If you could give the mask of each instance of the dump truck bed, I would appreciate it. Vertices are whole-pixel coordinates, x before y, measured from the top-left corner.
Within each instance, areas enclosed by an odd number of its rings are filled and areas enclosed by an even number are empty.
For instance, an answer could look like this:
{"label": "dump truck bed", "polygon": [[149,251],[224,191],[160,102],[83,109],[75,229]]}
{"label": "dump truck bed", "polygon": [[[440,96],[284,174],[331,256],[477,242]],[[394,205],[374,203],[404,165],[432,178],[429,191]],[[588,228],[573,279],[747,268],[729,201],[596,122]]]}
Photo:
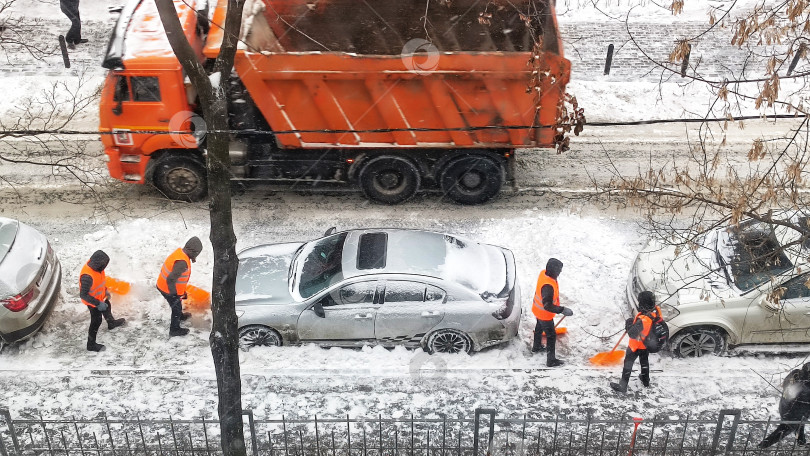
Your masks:
{"label": "dump truck bed", "polygon": [[[425,2],[409,2],[333,0],[313,3],[306,0],[256,0],[246,3],[242,34],[243,42],[234,61],[237,74],[284,148],[356,147],[365,148],[488,148],[551,147],[554,141],[557,109],[569,78],[570,63],[562,56],[553,8],[544,1],[524,0],[498,7],[462,1],[438,4],[425,16]],[[223,31],[213,25],[204,52],[210,58],[217,55]],[[224,24],[226,0],[220,0],[212,22]],[[514,4],[536,9],[537,18],[512,10]],[[530,63],[535,35],[541,42],[535,65]],[[529,87],[535,69],[542,73],[538,87]]]}

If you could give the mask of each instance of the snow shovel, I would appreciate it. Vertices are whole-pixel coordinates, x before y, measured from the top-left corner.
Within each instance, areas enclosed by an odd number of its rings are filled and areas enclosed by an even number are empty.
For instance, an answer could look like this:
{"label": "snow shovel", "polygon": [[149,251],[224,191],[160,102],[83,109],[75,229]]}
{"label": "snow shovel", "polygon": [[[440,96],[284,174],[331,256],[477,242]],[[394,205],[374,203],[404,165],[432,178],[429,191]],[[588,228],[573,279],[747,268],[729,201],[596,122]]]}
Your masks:
{"label": "snow shovel", "polygon": [[187,297],[185,303],[187,308],[195,310],[204,310],[210,307],[210,292],[192,285],[186,285],[186,291]]}
{"label": "snow shovel", "polygon": [[599,353],[589,359],[591,363],[597,365],[615,365],[621,363],[623,360],[625,353],[623,350],[617,350],[620,343],[624,337],[627,333],[627,331],[625,331],[615,345],[611,351]]}
{"label": "snow shovel", "polygon": [[555,333],[558,335],[562,335],[567,333],[567,328],[565,327],[558,327],[561,323],[566,317],[564,314],[563,316],[555,325]]}
{"label": "snow shovel", "polygon": [[105,283],[108,290],[112,293],[119,295],[124,295],[128,294],[131,288],[131,284],[128,282],[110,277],[106,277],[106,281]]}

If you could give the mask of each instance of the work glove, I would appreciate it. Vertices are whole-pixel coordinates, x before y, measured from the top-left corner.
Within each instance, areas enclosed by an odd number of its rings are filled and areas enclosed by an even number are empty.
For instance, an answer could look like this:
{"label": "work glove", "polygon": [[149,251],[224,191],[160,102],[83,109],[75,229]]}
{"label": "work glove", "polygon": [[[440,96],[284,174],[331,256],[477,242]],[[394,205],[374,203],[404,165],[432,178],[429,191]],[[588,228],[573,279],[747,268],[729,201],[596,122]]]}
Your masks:
{"label": "work glove", "polygon": [[634,322],[634,318],[632,317],[625,319],[625,331],[627,331],[633,323]]}
{"label": "work glove", "polygon": [[573,315],[573,311],[571,309],[564,307],[563,306],[562,314],[565,316],[571,316]]}
{"label": "work glove", "polygon": [[105,312],[109,307],[109,303],[106,301],[98,304],[96,307],[100,312]]}

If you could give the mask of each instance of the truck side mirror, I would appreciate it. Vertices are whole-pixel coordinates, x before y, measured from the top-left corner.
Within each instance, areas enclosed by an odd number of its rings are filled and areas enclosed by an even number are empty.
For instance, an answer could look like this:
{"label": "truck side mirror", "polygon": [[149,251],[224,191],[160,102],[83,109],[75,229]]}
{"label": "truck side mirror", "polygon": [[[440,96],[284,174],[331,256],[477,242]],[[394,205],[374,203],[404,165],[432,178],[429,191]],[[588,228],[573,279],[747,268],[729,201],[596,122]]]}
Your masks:
{"label": "truck side mirror", "polygon": [[313,312],[319,317],[321,318],[325,318],[325,312],[323,307],[320,301],[317,301],[312,308]]}

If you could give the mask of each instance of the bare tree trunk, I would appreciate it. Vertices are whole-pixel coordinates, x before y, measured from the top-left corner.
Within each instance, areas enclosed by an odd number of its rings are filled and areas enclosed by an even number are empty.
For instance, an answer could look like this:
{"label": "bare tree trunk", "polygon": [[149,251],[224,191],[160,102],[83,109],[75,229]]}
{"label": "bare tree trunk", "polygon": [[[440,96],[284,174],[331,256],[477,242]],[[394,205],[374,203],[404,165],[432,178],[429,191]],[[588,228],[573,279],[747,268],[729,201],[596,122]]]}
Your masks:
{"label": "bare tree trunk", "polygon": [[[206,138],[206,152],[210,221],[210,240],[213,246],[214,260],[212,291],[212,308],[213,324],[209,340],[217,379],[222,448],[225,456],[246,456],[242,416],[240,368],[238,354],[238,328],[235,310],[235,285],[238,261],[235,249],[236,238],[233,229],[231,199],[227,97],[221,85],[213,86],[204,69],[184,35],[172,0],[155,0],[169,41],[178,59],[197,90],[208,132]],[[220,81],[227,81],[233,65],[244,0],[229,0],[228,15],[225,26],[225,37],[213,71],[220,73]]]}

